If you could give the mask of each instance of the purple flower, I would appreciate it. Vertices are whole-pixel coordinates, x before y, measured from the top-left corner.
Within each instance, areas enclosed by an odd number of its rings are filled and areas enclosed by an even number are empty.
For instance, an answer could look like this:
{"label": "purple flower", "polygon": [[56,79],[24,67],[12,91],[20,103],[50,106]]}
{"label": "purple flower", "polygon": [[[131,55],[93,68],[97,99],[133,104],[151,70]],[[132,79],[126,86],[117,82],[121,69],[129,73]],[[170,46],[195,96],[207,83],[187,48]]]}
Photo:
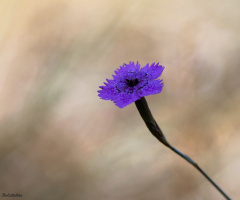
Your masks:
{"label": "purple flower", "polygon": [[107,83],[104,82],[105,86],[100,86],[101,90],[98,91],[98,95],[101,99],[106,100],[110,100],[114,102],[120,109],[140,99],[141,97],[159,93],[162,91],[163,85],[163,80],[156,79],[161,76],[164,67],[158,63],[156,64],[154,63],[149,66],[149,64],[140,69],[140,63],[129,62],[129,64],[123,64],[120,68],[116,70],[112,80],[106,79]]}

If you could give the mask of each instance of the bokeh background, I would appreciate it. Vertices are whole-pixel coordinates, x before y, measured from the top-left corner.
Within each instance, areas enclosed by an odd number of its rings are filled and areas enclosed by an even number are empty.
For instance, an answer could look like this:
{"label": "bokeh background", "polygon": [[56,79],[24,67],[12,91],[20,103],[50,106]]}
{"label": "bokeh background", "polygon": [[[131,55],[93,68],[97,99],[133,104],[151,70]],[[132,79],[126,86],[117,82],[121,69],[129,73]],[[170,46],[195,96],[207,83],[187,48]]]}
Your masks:
{"label": "bokeh background", "polygon": [[33,200],[146,200],[199,200],[224,199],[194,168],[161,144],[149,133],[133,104],[123,109],[119,109],[111,102],[100,100],[97,94],[98,87],[122,64],[131,61],[139,61],[143,66],[147,63],[159,62],[166,67],[162,76],[165,84],[162,94],[149,96],[147,99],[154,116],[171,144],[194,159],[234,200],[240,198],[240,65],[240,1],[236,0],[223,1],[159,0],[113,0],[44,0],[40,1],[22,0],[0,0],[0,165],[0,193],[18,193],[24,196],[20,199]]}

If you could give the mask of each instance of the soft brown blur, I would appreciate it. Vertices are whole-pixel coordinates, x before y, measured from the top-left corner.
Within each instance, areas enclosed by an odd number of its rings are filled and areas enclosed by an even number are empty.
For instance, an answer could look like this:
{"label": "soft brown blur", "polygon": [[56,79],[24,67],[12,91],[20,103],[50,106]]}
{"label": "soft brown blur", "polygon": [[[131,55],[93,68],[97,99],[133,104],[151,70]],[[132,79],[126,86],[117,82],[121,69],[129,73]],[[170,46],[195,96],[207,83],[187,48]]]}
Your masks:
{"label": "soft brown blur", "polygon": [[0,5],[0,131],[0,196],[4,193],[18,193],[23,195],[24,200],[189,200],[198,200],[225,199],[194,168],[161,144],[150,134],[140,117],[134,103],[121,110],[111,102],[100,100],[97,94],[98,87],[123,63],[131,61],[139,61],[143,66],[147,63],[159,62],[166,67],[162,76],[165,84],[162,94],[147,97],[148,102],[157,121],[171,144],[194,159],[234,200],[240,198],[240,49],[240,4],[238,0],[222,1],[210,1],[172,0],[168,1],[150,0],[127,1],[119,0],[43,0],[39,1],[23,0],[1,0]]}

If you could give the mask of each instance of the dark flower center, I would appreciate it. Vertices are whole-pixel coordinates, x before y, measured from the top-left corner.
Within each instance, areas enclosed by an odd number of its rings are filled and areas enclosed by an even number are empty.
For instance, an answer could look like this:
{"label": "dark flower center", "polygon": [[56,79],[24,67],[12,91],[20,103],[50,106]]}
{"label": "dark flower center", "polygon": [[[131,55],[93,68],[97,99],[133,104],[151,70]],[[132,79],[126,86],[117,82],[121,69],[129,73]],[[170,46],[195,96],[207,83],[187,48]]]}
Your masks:
{"label": "dark flower center", "polygon": [[137,85],[139,83],[138,79],[132,80],[130,80],[126,79],[127,84],[129,87],[133,87]]}

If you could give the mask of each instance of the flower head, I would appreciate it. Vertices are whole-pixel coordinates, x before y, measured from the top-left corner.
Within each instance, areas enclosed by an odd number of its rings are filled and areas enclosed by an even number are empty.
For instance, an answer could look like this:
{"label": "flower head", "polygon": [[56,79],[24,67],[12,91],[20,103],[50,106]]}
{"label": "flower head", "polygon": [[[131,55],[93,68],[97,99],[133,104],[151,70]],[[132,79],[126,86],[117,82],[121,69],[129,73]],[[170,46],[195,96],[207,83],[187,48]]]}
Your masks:
{"label": "flower head", "polygon": [[115,74],[111,80],[107,79],[107,83],[104,82],[105,86],[100,86],[101,90],[98,91],[98,95],[101,99],[106,100],[110,100],[114,102],[120,109],[140,99],[141,97],[159,93],[162,91],[163,85],[163,80],[156,79],[161,76],[164,67],[158,63],[156,64],[154,63],[149,66],[149,64],[140,69],[140,63],[129,62],[129,64],[123,64],[120,68],[115,71]]}

